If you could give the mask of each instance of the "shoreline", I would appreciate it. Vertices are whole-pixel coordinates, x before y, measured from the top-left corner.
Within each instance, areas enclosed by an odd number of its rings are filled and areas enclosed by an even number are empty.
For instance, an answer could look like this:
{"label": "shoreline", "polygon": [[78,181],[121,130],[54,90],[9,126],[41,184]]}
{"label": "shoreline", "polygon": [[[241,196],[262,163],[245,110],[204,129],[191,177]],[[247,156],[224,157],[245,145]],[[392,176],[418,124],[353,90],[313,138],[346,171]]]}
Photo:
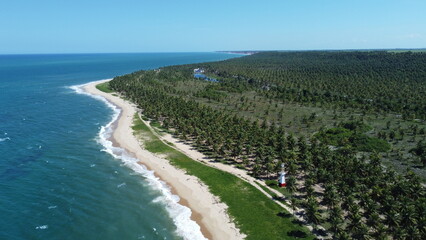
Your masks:
{"label": "shoreline", "polygon": [[85,92],[91,95],[103,97],[110,103],[121,110],[117,120],[112,123],[113,131],[110,141],[112,142],[114,147],[120,147],[138,159],[137,164],[142,165],[148,169],[154,171],[154,175],[169,186],[172,194],[179,196],[178,204],[188,207],[191,211],[190,219],[197,223],[203,236],[209,239],[243,239],[244,236],[230,219],[227,213],[227,206],[220,202],[218,198],[211,194],[207,186],[200,182],[198,178],[187,174],[182,170],[171,165],[168,160],[162,158],[142,148],[140,141],[133,133],[132,127],[133,123],[133,116],[137,113],[137,109],[135,105],[117,96],[97,90],[96,85],[111,80],[107,79],[88,83],[83,85],[82,88]]}

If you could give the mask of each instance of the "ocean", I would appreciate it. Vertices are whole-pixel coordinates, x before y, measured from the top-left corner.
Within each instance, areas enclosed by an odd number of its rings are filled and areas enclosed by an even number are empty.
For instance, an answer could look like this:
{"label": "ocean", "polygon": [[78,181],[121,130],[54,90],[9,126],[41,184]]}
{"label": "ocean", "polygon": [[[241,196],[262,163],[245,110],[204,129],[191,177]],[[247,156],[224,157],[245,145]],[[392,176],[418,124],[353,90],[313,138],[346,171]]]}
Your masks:
{"label": "ocean", "polygon": [[136,53],[130,54],[0,55],[0,239],[187,239],[202,239],[199,227],[189,219],[190,209],[177,204],[177,196],[171,195],[167,186],[154,177],[153,173],[133,164],[132,160],[114,154],[106,139],[111,130],[111,123],[120,111],[102,100],[81,93],[79,85],[93,81],[105,79],[143,69],[152,69],[168,65],[223,60],[238,56],[224,53]]}

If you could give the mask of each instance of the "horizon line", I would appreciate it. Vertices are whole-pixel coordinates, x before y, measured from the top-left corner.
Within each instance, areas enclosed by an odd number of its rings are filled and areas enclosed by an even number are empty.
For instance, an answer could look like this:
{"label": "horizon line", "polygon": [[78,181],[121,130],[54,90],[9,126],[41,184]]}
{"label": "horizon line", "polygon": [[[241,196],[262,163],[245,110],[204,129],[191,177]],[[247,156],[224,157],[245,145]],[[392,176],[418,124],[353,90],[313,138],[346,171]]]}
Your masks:
{"label": "horizon line", "polygon": [[0,55],[66,55],[89,54],[130,54],[153,53],[211,53],[218,52],[222,53],[255,52],[291,52],[314,51],[375,51],[398,50],[426,50],[426,47],[422,48],[358,48],[324,49],[291,49],[293,50],[287,49],[281,49],[259,50],[260,49],[254,50],[224,50],[202,51],[151,51],[141,52],[137,51],[133,52],[73,52],[66,52],[60,53],[62,52],[44,53],[0,53]]}

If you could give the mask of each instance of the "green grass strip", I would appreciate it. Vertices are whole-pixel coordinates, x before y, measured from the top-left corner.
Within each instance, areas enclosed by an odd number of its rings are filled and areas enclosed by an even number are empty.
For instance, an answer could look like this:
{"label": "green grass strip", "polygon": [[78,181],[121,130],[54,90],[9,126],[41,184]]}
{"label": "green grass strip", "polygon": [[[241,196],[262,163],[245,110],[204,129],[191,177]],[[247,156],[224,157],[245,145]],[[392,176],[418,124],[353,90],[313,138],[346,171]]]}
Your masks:
{"label": "green grass strip", "polygon": [[99,90],[106,93],[110,93],[115,92],[110,88],[109,83],[110,82],[106,82],[104,83],[98,84],[97,83],[96,88]]}
{"label": "green grass strip", "polygon": [[145,148],[149,151],[155,153],[160,153],[166,155],[168,160],[175,166],[185,170],[188,174],[196,176],[207,185],[212,193],[217,196],[229,207],[228,211],[241,231],[247,235],[247,239],[313,239],[311,233],[304,227],[294,222],[293,216],[284,210],[250,184],[229,173],[210,167],[193,160],[179,151],[165,144],[155,135],[151,132],[150,128],[141,121],[137,115],[135,115],[133,130],[138,134],[143,136]]}

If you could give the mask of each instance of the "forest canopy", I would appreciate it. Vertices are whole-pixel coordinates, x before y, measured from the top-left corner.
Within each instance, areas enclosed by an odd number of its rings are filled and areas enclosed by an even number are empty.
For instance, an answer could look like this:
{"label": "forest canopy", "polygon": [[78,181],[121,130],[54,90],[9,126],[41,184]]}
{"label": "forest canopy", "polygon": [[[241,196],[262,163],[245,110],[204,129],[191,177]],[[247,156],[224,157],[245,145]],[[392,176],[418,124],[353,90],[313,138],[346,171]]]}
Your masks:
{"label": "forest canopy", "polygon": [[220,62],[208,63],[200,65],[210,72],[227,79],[231,78],[244,85],[266,89],[268,95],[275,97],[284,101],[317,104],[324,104],[329,103],[345,107],[353,107],[368,110],[399,113],[408,118],[418,118],[425,119],[426,111],[426,53],[418,52],[410,52],[394,53],[383,51],[364,52],[360,51],[344,52],[314,51],[312,52],[263,52],[249,56]]}
{"label": "forest canopy", "polygon": [[[233,165],[244,170],[260,180],[276,179],[284,163],[288,175],[286,192],[290,197],[291,205],[305,208],[307,221],[313,224],[324,224],[336,239],[426,239],[426,192],[417,173],[423,173],[426,166],[425,142],[426,94],[426,53],[391,53],[383,51],[331,52],[316,52],[262,52],[249,56],[216,62],[172,66],[148,71],[141,71],[114,78],[110,83],[111,88],[136,104],[143,116],[157,123],[183,141],[188,142],[214,160]],[[207,78],[201,79],[194,76],[194,69],[201,69]],[[399,166],[398,172],[392,169]],[[385,161],[392,164],[384,166]],[[422,166],[417,166],[420,159]]]}

